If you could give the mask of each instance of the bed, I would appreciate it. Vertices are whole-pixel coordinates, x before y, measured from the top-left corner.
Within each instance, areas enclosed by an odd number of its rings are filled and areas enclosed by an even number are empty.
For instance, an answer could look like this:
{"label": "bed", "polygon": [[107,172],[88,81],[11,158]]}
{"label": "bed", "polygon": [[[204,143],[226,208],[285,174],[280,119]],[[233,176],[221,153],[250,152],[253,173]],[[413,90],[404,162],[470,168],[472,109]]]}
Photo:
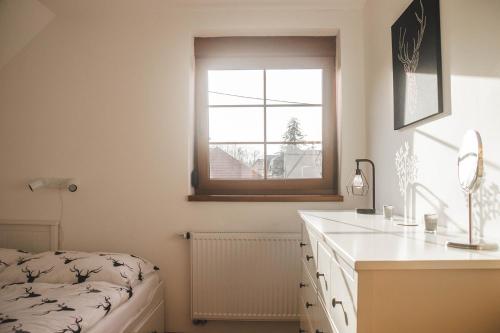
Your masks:
{"label": "bed", "polygon": [[[50,221],[10,221],[0,220],[0,332],[43,333],[47,332],[56,333],[76,332],[97,333],[111,332],[124,333],[140,333],[163,332],[164,320],[163,284],[158,273],[158,268],[143,258],[131,254],[117,253],[66,251],[57,251],[57,240],[58,236],[57,223]],[[19,247],[38,252],[32,253],[12,249]]]}

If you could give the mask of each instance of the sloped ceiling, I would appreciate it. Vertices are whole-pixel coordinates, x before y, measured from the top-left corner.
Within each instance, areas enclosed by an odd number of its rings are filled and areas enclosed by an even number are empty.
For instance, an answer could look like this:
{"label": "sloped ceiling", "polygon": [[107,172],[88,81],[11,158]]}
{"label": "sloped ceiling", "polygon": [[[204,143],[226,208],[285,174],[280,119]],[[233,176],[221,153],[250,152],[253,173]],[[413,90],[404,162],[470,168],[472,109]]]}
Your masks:
{"label": "sloped ceiling", "polygon": [[174,4],[184,6],[258,6],[265,7],[263,6],[278,7],[305,7],[314,8],[337,9],[360,9],[364,7],[366,0],[166,0]]}
{"label": "sloped ceiling", "polygon": [[55,17],[54,13],[37,0],[0,0],[0,70],[30,43],[30,41],[38,35],[49,23]]}
{"label": "sloped ceiling", "polygon": [[[82,13],[89,10],[87,1],[51,0],[0,0],[0,70],[30,43],[55,17],[57,13]],[[201,7],[209,8],[226,7],[301,8],[308,9],[308,8],[345,10],[360,9],[364,6],[366,0],[161,0],[165,4],[176,6]],[[96,1],[92,2],[99,11],[116,8],[121,2],[112,0],[106,2]],[[159,0],[152,0],[152,3]]]}

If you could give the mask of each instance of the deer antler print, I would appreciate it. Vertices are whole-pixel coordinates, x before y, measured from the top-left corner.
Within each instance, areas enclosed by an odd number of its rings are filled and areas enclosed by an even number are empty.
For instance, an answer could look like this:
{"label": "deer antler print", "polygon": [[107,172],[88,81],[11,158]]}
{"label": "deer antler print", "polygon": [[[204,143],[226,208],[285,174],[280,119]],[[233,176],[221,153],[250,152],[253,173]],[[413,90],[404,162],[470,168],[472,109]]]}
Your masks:
{"label": "deer antler print", "polygon": [[78,295],[87,294],[95,293],[99,293],[102,291],[95,288],[91,286],[93,285],[88,284],[86,287],[86,290],[78,294]]}
{"label": "deer antler print", "polygon": [[123,290],[127,292],[129,296],[129,300],[133,295],[133,291],[130,280],[126,274],[122,272],[120,272],[121,277],[126,280],[126,283],[127,287],[125,288],[121,287],[117,289],[119,290]]}
{"label": "deer antler print", "polygon": [[96,306],[96,309],[102,308],[105,312],[105,317],[108,314],[111,309],[112,304],[110,302],[110,297],[106,296],[104,298],[104,303],[101,303]]}
{"label": "deer antler print", "polygon": [[60,258],[64,260],[64,264],[68,264],[76,260],[83,259],[86,257],[69,258],[65,256],[64,256]]}
{"label": "deer antler print", "polygon": [[[74,323],[67,326],[63,329],[59,331],[56,332],[59,333],[67,333],[65,332],[74,333],[81,333],[83,327],[81,324],[83,320],[81,317],[76,317]],[[76,326],[76,328],[73,328],[73,326]]]}
{"label": "deer antler print", "polygon": [[139,271],[138,274],[138,279],[139,281],[143,281],[143,275],[142,268],[139,262],[138,264]]}
{"label": "deer antler print", "polygon": [[128,295],[129,300],[133,295],[133,288],[127,282],[127,287],[116,287],[113,289],[120,291],[125,291]]}
{"label": "deer antler print", "polygon": [[12,331],[15,333],[31,333],[31,332],[23,330],[22,328],[22,324],[18,324],[20,325],[16,325],[12,326]]}
{"label": "deer antler print", "polygon": [[33,291],[32,292],[32,287],[28,287],[30,288],[23,288],[25,289],[25,293],[24,294],[13,299],[10,301],[18,301],[19,299],[34,298],[39,297],[42,295],[37,293]]}
{"label": "deer antler print", "polygon": [[130,254],[130,256],[136,259],[140,260],[144,263],[146,263],[146,261],[142,258],[133,254]]}
{"label": "deer antler print", "polygon": [[52,309],[44,312],[38,315],[46,315],[50,313],[55,312],[71,311],[71,312],[75,311],[75,309],[66,305],[65,303],[58,303],[57,306],[59,308],[55,309]]}
{"label": "deer antler print", "polygon": [[126,280],[127,285],[130,285],[130,279],[124,272],[120,272],[120,276],[124,279]]}
{"label": "deer antler print", "polygon": [[119,267],[124,266],[132,270],[132,268],[128,265],[123,262],[111,257],[108,257],[107,260],[112,261],[113,265],[113,267]]}
{"label": "deer antler print", "polygon": [[129,299],[133,296],[133,290],[132,286],[128,285],[127,286],[125,289],[126,293],[127,292]]}
{"label": "deer antler print", "polygon": [[76,282],[73,284],[81,283],[85,282],[92,274],[95,274],[100,272],[102,268],[102,266],[100,266],[100,267],[84,271],[80,269],[75,266],[72,267],[74,268],[70,268],[70,271],[76,273],[77,282]]}
{"label": "deer antler print", "polygon": [[58,300],[53,300],[46,298],[42,298],[41,303],[37,303],[30,306],[30,308],[34,308],[38,306],[39,306],[46,304],[50,304],[58,302],[56,301]]}
{"label": "deer antler print", "polygon": [[421,45],[424,35],[426,27],[427,18],[424,14],[424,7],[421,0],[420,1],[421,12],[420,16],[416,11],[415,14],[416,19],[419,24],[419,28],[417,32],[417,39],[413,38],[413,50],[411,56],[409,54],[409,46],[406,40],[406,29],[400,28],[399,35],[399,43],[398,54],[397,56],[403,67],[406,73],[415,73],[417,69],[419,63],[420,49]]}
{"label": "deer antler print", "polygon": [[19,319],[11,318],[7,315],[0,313],[0,325],[3,324],[15,322],[19,321],[17,320]]}
{"label": "deer antler print", "polygon": [[24,284],[24,282],[12,282],[14,283],[10,283],[2,286],[0,289],[3,289],[10,286]]}
{"label": "deer antler print", "polygon": [[38,271],[35,275],[34,272],[34,270],[30,270],[28,266],[24,267],[26,268],[21,269],[22,272],[26,274],[27,282],[28,283],[32,283],[38,278],[42,275],[49,273],[55,267],[53,266],[46,270],[40,271],[39,269]]}
{"label": "deer antler print", "polygon": [[17,260],[17,265],[19,266],[25,263],[33,260],[40,259],[40,257],[19,257]]}

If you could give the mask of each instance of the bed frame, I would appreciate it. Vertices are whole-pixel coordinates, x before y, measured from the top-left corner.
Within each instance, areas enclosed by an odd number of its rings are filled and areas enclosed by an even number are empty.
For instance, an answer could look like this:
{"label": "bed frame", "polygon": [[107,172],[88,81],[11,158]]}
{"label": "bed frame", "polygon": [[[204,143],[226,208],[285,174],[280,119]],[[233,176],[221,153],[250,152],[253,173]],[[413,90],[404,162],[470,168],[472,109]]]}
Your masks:
{"label": "bed frame", "polygon": [[[0,219],[0,248],[13,248],[20,249],[31,252],[55,251],[59,249],[59,221],[51,220],[28,220]],[[139,314],[117,332],[124,333],[160,333],[164,332],[164,321],[165,315],[163,295],[163,283],[160,283],[151,300],[150,304],[143,309]]]}
{"label": "bed frame", "polygon": [[51,220],[14,220],[0,219],[0,247],[5,248],[16,248],[31,252],[54,251],[58,249],[59,235],[59,221]]}

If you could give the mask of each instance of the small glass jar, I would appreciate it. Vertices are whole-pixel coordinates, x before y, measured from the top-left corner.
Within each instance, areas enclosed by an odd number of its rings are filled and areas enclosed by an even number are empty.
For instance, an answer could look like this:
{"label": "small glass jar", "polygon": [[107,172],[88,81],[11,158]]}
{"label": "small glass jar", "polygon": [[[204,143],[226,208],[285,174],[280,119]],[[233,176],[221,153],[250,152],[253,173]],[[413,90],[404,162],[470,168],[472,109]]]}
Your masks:
{"label": "small glass jar", "polygon": [[424,214],[425,230],[425,231],[430,233],[434,233],[437,231],[438,219],[438,215],[436,214]]}
{"label": "small glass jar", "polygon": [[393,206],[389,205],[384,205],[383,208],[383,212],[384,218],[388,220],[392,220],[393,218]]}

